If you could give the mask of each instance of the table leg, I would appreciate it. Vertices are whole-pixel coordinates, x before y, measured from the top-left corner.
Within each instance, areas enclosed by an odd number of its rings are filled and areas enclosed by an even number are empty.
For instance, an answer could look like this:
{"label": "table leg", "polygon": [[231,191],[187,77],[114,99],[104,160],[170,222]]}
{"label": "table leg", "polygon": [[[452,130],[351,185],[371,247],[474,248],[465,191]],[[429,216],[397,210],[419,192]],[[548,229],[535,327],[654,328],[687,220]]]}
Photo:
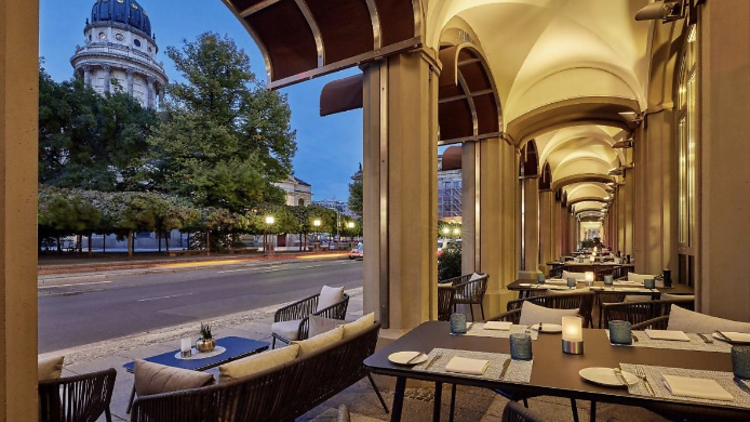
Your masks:
{"label": "table leg", "polygon": [[435,385],[434,401],[433,416],[433,422],[440,422],[441,418],[441,410],[442,388],[442,382],[436,382]]}
{"label": "table leg", "polygon": [[592,401],[591,404],[590,418],[590,422],[595,422],[596,420],[596,401]]}
{"label": "table leg", "polygon": [[402,377],[397,377],[396,386],[392,405],[391,422],[401,422],[401,417],[402,411],[405,392],[406,378]]}

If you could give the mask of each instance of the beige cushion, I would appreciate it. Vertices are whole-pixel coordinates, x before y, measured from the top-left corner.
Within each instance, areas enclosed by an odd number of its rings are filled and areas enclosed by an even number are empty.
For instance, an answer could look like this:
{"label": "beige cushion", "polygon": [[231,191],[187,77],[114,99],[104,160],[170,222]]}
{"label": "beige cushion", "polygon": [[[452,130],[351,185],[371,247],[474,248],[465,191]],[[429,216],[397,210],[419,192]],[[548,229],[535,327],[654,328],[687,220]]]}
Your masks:
{"label": "beige cushion", "polygon": [[626,295],[623,302],[627,303],[646,302],[653,300],[651,295]]}
{"label": "beige cushion", "polygon": [[668,330],[673,330],[694,333],[712,333],[714,330],[750,333],[750,323],[730,320],[697,313],[680,307],[676,305],[671,306],[668,326]]}
{"label": "beige cushion", "polygon": [[321,291],[318,304],[317,310],[318,312],[324,309],[334,305],[342,301],[344,297],[344,287],[335,288],[324,285]]}
{"label": "beige cushion", "polygon": [[569,272],[564,270],[563,272],[562,279],[566,280],[571,277],[575,278],[577,280],[585,280],[585,273],[581,272]]}
{"label": "beige cushion", "polygon": [[293,343],[292,345],[254,355],[229,363],[219,366],[219,382],[222,383],[237,380],[292,361],[296,358],[299,350],[299,346]]}
{"label": "beige cushion", "polygon": [[38,359],[38,381],[55,380],[61,378],[64,360],[64,356],[60,356],[58,357],[54,357],[43,359]]}
{"label": "beige cushion", "polygon": [[297,357],[301,358],[309,355],[320,349],[324,348],[343,339],[344,328],[341,326],[330,331],[302,341],[291,343],[299,345],[300,348]]}
{"label": "beige cushion", "polygon": [[647,279],[654,279],[657,277],[653,275],[643,274],[639,274],[631,272],[629,272],[628,275],[628,281],[637,281],[641,283],[642,283]]}
{"label": "beige cushion", "polygon": [[484,274],[474,273],[473,273],[470,278],[469,281],[474,281],[480,279],[484,277]]}
{"label": "beige cushion", "polygon": [[360,333],[371,327],[375,322],[375,316],[374,312],[363,316],[353,322],[343,325],[343,339],[348,339],[355,336]]}
{"label": "beige cushion", "polygon": [[578,309],[554,309],[548,308],[534,304],[528,301],[525,301],[522,306],[521,314],[519,323],[522,325],[531,325],[539,323],[562,324],[562,317],[567,316],[577,316],[578,312]]}
{"label": "beige cushion", "polygon": [[591,291],[592,290],[588,287],[584,287],[582,288],[572,289],[560,290],[552,289],[548,290],[547,294],[550,295],[559,295],[576,294],[587,293]]}
{"label": "beige cushion", "polygon": [[283,321],[273,323],[271,327],[272,333],[280,336],[289,340],[297,340],[299,327],[301,320],[297,320]]}
{"label": "beige cushion", "polygon": [[662,300],[695,300],[695,295],[685,295],[677,294],[663,293],[660,298]]}
{"label": "beige cushion", "polygon": [[136,393],[140,396],[145,396],[188,389],[197,388],[213,384],[214,380],[213,375],[208,373],[171,367],[138,359],[135,360],[134,377],[134,384]]}
{"label": "beige cushion", "polygon": [[309,337],[313,337],[318,335],[329,331],[334,329],[339,326],[346,324],[346,321],[342,320],[325,318],[317,316],[310,316],[309,321]]}

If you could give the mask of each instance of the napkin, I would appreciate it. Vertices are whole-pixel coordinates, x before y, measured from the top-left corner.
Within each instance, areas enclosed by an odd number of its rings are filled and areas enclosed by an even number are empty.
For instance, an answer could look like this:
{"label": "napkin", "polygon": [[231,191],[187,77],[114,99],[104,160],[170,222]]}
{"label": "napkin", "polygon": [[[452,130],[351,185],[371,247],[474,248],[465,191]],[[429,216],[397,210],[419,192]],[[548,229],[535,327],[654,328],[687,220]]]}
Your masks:
{"label": "napkin", "polygon": [[715,400],[731,401],[735,398],[719,384],[716,381],[709,379],[682,377],[673,375],[662,375],[665,385],[672,394],[676,396]]}
{"label": "napkin", "polygon": [[689,342],[690,338],[682,331],[656,330],[646,329],[645,332],[648,337],[653,340],[663,340],[678,341]]}
{"label": "napkin", "polygon": [[446,372],[461,373],[471,375],[483,375],[489,364],[489,360],[483,360],[466,358],[455,356],[448,363],[445,368]]}
{"label": "napkin", "polygon": [[726,337],[732,342],[743,343],[750,343],[750,334],[746,333],[735,332],[721,331],[721,335],[722,334]]}
{"label": "napkin", "polygon": [[567,284],[567,281],[562,279],[549,279],[545,281],[548,284],[563,284],[563,285]]}
{"label": "napkin", "polygon": [[506,331],[510,330],[512,323],[513,322],[497,321],[489,321],[484,324],[484,329],[487,330],[497,330]]}

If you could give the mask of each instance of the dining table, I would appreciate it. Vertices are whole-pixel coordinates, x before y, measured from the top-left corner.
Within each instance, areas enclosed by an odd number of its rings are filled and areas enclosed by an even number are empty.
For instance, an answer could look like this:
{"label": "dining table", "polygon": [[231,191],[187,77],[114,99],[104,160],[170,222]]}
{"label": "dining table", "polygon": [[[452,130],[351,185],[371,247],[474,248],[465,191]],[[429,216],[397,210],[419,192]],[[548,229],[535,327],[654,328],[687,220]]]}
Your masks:
{"label": "dining table", "polygon": [[[589,287],[582,279],[576,284],[576,289],[585,289],[587,288],[596,294],[617,293],[625,293],[629,295],[640,295],[651,296],[657,300],[665,293],[676,295],[694,295],[694,288],[684,284],[674,283],[669,287],[657,285],[654,289],[647,289],[643,288],[642,284],[634,283],[630,283],[620,280],[615,280],[613,286],[605,286],[602,281],[593,281]],[[519,298],[523,298],[531,296],[531,292],[535,292],[553,290],[568,290],[565,280],[546,280],[544,284],[538,284],[536,279],[517,279],[506,287],[510,291],[519,291]]]}
{"label": "dining table", "polygon": [[[391,417],[392,422],[400,421],[404,403],[406,380],[414,380],[435,383],[436,393],[433,414],[433,421],[439,421],[441,411],[440,392],[444,383],[500,390],[526,396],[549,396],[641,407],[663,414],[677,415],[681,418],[711,420],[750,420],[750,405],[743,407],[734,404],[750,402],[750,381],[739,383],[741,389],[736,402],[708,402],[658,395],[629,393],[629,388],[604,386],[584,380],[578,372],[586,368],[617,368],[621,365],[641,365],[652,368],[671,368],[675,371],[698,370],[730,376],[732,372],[731,353],[701,350],[620,346],[610,344],[606,329],[583,329],[584,353],[579,355],[565,354],[562,350],[561,334],[539,333],[532,342],[533,360],[524,362],[512,360],[513,364],[531,371],[526,380],[517,373],[512,377],[505,376],[503,370],[500,376],[479,377],[439,370],[424,370],[417,367],[393,363],[388,359],[392,353],[409,351],[435,355],[434,350],[449,351],[455,356],[473,356],[481,352],[488,356],[509,357],[510,346],[508,338],[477,335],[451,335],[449,322],[432,321],[423,323],[367,358],[363,363],[371,373],[397,378]],[[490,359],[490,366],[503,365]],[[592,406],[592,421],[596,418]]]}

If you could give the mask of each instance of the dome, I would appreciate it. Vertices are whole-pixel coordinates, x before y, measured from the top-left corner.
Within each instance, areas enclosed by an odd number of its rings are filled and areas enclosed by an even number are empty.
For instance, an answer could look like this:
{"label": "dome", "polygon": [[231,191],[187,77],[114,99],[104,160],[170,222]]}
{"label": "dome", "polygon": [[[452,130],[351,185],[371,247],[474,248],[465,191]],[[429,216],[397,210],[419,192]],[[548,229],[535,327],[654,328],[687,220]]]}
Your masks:
{"label": "dome", "polygon": [[150,19],[145,11],[137,1],[133,0],[97,0],[92,9],[91,18],[91,23],[112,22],[116,22],[130,26],[145,33],[151,38],[151,26]]}

